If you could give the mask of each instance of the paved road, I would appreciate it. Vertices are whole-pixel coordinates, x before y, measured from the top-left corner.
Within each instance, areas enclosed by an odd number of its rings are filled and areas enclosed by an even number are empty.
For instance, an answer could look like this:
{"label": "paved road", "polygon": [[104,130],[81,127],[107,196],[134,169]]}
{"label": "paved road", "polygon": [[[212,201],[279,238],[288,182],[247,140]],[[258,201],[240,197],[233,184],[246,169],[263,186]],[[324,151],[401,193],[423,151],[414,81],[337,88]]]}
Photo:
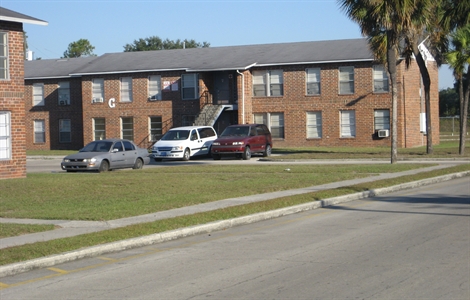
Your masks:
{"label": "paved road", "polygon": [[[368,159],[326,160],[300,160],[294,161],[290,160],[286,161],[270,161],[262,160],[262,157],[254,156],[251,160],[245,161],[233,158],[223,158],[222,160],[216,161],[209,158],[196,158],[186,162],[182,161],[174,161],[168,160],[158,163],[152,160],[149,165],[144,166],[144,168],[149,168],[173,166],[195,165],[218,164],[235,164],[237,165],[241,163],[246,164],[266,164],[270,163],[281,164],[354,164],[367,162],[369,164],[390,164],[390,159],[376,159],[372,160]],[[32,156],[27,158],[27,173],[32,173],[43,172],[52,173],[65,172],[59,167],[63,157],[55,156],[44,157],[38,156]],[[455,160],[421,160],[418,159],[414,160],[407,160],[397,162],[399,163],[424,163],[428,162],[432,163],[451,164],[468,163],[469,159]]]}
{"label": "paved road", "polygon": [[94,258],[81,260],[0,279],[0,299],[117,299],[121,298],[144,299],[342,299],[348,298],[373,299],[470,299],[470,188],[467,177],[417,189],[405,191],[373,199],[356,201],[221,231]]}

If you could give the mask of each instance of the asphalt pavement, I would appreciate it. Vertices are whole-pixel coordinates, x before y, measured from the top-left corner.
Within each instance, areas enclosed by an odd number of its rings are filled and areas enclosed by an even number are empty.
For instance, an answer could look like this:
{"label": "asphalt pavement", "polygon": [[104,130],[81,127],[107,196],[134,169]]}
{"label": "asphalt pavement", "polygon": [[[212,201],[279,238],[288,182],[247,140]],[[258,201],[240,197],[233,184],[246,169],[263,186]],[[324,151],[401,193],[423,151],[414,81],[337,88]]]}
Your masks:
{"label": "asphalt pavement", "polygon": [[[31,219],[20,219],[0,218],[0,223],[33,224],[52,224],[59,228],[54,230],[0,239],[0,249],[39,242],[69,237],[142,223],[151,222],[164,219],[250,203],[282,197],[319,191],[384,179],[389,179],[448,167],[469,162],[468,160],[458,161],[450,160],[432,161],[438,165],[425,168],[393,173],[382,173],[377,176],[373,176],[290,190],[227,199],[191,206],[138,216],[106,221],[43,220]],[[458,178],[470,175],[470,171],[468,171],[402,184],[396,186],[347,195],[280,209],[232,219],[214,222],[207,224],[174,230],[166,232],[100,245],[56,255],[45,257],[24,262],[0,266],[0,277],[16,274],[37,268],[52,266],[61,263],[87,257],[91,257],[132,248],[144,246],[192,235],[214,231],[282,216],[303,211],[374,196]],[[326,160],[322,163],[331,163]]]}

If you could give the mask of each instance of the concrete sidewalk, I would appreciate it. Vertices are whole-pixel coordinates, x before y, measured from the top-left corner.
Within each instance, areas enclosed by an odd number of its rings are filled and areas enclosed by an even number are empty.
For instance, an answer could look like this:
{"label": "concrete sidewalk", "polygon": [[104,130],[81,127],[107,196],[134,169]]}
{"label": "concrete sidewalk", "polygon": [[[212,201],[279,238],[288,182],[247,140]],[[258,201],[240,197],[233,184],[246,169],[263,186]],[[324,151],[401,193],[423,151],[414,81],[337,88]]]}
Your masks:
{"label": "concrete sidewalk", "polygon": [[[295,189],[228,199],[138,216],[102,222],[94,221],[48,220],[24,219],[14,219],[0,218],[0,223],[35,224],[52,224],[61,228],[55,230],[0,239],[0,249],[27,244],[57,239],[122,227],[135,224],[148,222],[223,208],[288,196],[313,192],[379,180],[392,178],[445,168],[459,164],[459,162],[447,162],[435,166],[394,173],[384,173],[374,176],[337,182],[304,188]],[[57,255],[0,267],[0,277],[11,275],[36,268],[50,266],[67,261],[104,254],[157,243],[186,236],[228,228],[237,225],[245,224],[330,205],[374,196],[400,190],[434,183],[470,175],[469,171],[409,183],[387,188],[364,192],[308,203],[294,207],[290,207],[234,219],[215,222],[208,224],[179,229],[168,232],[101,245]]]}

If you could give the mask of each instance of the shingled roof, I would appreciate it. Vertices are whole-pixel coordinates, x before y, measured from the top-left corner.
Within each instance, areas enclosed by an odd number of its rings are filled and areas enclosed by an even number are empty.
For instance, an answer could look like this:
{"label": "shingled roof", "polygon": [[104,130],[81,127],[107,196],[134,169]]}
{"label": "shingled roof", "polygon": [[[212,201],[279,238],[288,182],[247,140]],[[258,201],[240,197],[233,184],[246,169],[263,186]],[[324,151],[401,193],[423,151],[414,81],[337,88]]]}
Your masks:
{"label": "shingled roof", "polygon": [[[30,61],[25,63],[25,77],[31,79],[36,77],[79,76],[84,75],[145,72],[152,71],[160,71],[183,70],[189,72],[197,72],[223,70],[242,70],[254,67],[320,63],[343,62],[374,61],[374,56],[370,49],[366,39],[348,39],[342,40],[286,43],[202,48],[132,52],[110,53],[86,60],[82,58],[77,58],[75,69],[66,74],[66,68],[59,70],[61,60]],[[43,64],[40,66],[32,66],[35,64]]]}
{"label": "shingled roof", "polygon": [[19,13],[2,7],[0,7],[0,20],[13,22],[20,23],[27,23],[39,25],[46,25],[49,23],[48,22]]}

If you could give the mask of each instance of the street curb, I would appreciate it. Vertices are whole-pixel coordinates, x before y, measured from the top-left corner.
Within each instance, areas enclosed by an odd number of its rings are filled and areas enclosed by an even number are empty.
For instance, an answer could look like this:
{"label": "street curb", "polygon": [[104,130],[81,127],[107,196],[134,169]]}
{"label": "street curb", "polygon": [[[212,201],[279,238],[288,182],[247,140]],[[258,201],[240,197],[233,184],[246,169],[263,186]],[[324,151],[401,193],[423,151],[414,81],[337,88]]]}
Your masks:
{"label": "street curb", "polygon": [[467,176],[470,176],[470,171],[465,171],[421,180],[357,193],[330,198],[298,205],[226,220],[215,221],[210,223],[183,228],[155,234],[90,247],[22,262],[0,266],[0,278],[25,272],[40,268],[50,267],[59,264],[85,258],[95,257],[101,255],[155,244],[173,240],[189,236],[227,229],[233,227],[253,223],[310,210],[361,199],[373,197],[402,190],[433,184]]}

